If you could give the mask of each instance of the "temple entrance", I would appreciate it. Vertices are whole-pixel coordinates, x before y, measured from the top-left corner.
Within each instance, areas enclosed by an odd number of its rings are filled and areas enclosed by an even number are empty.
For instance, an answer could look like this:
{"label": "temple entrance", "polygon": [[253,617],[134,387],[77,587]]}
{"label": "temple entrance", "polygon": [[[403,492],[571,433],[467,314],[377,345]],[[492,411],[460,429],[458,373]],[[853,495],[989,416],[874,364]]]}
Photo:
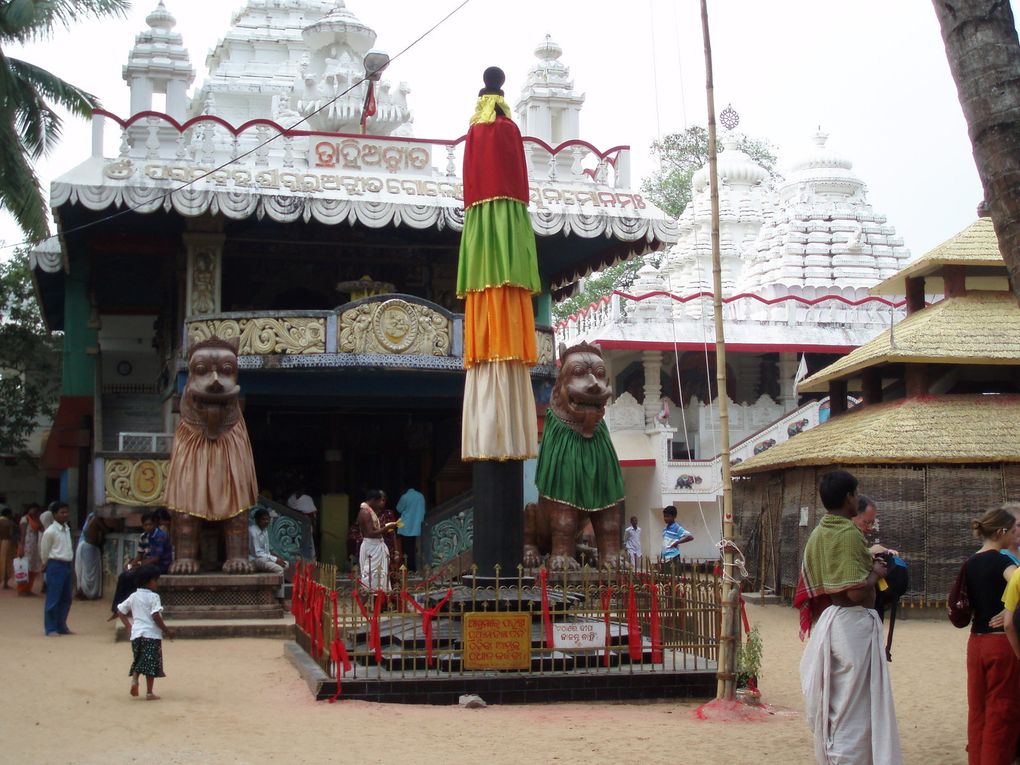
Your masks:
{"label": "temple entrance", "polygon": [[389,507],[394,509],[403,489],[403,479],[411,481],[425,496],[429,508],[471,488],[469,470],[462,470],[459,453],[461,412],[459,400],[443,402],[442,406],[415,409],[387,400],[337,400],[331,407],[297,398],[287,404],[249,396],[245,412],[255,458],[260,490],[282,505],[296,490],[311,496],[320,513],[315,542],[320,560],[344,565],[352,552],[347,539],[350,527],[356,520],[358,506],[368,489],[379,488],[387,492]]}

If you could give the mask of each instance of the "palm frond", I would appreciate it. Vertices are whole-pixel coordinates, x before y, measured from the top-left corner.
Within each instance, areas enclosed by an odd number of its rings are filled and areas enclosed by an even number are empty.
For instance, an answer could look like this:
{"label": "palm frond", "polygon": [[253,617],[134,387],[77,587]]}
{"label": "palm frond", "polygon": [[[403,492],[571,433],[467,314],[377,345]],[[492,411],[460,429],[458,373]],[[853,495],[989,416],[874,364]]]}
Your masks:
{"label": "palm frond", "polygon": [[23,145],[16,132],[15,117],[13,113],[0,113],[0,207],[6,208],[27,236],[35,240],[40,240],[48,236],[49,231],[44,199],[39,182],[23,151]]}
{"label": "palm frond", "polygon": [[100,104],[97,97],[65,81],[42,68],[23,60],[7,57],[6,62],[14,77],[30,86],[44,98],[52,101],[78,116],[90,118],[93,110]]}
{"label": "palm frond", "polygon": [[89,18],[101,18],[109,16],[124,17],[130,6],[130,0],[10,0],[0,5],[0,38],[13,39],[22,43],[47,37],[59,26],[69,29],[76,23]]}

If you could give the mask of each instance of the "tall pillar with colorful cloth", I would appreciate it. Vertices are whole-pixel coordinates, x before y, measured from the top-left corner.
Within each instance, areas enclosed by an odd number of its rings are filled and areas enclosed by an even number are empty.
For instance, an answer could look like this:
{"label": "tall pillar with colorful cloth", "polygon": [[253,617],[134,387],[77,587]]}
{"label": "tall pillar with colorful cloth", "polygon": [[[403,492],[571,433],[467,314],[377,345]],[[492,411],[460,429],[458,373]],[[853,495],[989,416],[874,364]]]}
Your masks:
{"label": "tall pillar with colorful cloth", "polygon": [[460,248],[457,293],[465,302],[464,362],[466,373],[462,428],[462,460],[475,462],[475,520],[474,557],[481,573],[489,573],[497,562],[505,569],[519,561],[523,528],[523,480],[522,461],[537,456],[537,417],[529,369],[538,361],[532,296],[541,293],[535,238],[528,211],[529,185],[521,135],[501,90],[505,77],[498,67],[489,67],[483,75],[484,82],[466,140],[463,173],[465,219]]}

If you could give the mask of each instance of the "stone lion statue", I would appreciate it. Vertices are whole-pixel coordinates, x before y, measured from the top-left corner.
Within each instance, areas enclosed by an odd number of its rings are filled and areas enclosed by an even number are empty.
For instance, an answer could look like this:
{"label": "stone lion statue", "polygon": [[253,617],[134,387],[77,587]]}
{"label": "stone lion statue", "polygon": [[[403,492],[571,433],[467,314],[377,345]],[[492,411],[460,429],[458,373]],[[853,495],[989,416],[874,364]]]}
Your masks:
{"label": "stone lion statue", "polygon": [[537,514],[526,515],[524,535],[524,565],[531,567],[539,566],[544,548],[549,550],[548,567],[553,570],[568,570],[580,568],[574,554],[578,531],[585,513],[592,522],[600,564],[615,567],[630,565],[626,555],[621,554],[621,521],[618,503],[624,498],[623,476],[604,419],[605,407],[611,395],[604,359],[599,347],[583,343],[561,351],[561,368],[552,392],[539,451],[536,479],[540,500]]}
{"label": "stone lion statue", "polygon": [[188,377],[180,405],[181,419],[175,431],[167,480],[166,505],[174,514],[175,559],[169,571],[174,574],[193,574],[199,571],[199,535],[204,521],[223,524],[226,543],[226,559],[222,570],[227,573],[250,573],[247,510],[256,502],[258,490],[251,445],[239,402],[238,363],[239,338],[225,339],[214,337],[192,343],[189,348]]}

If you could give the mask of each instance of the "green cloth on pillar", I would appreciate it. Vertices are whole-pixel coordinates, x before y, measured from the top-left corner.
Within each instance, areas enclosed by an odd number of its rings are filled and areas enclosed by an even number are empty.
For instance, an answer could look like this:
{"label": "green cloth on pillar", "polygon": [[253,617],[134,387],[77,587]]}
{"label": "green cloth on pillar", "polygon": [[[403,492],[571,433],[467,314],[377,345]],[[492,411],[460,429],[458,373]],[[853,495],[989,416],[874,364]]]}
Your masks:
{"label": "green cloth on pillar", "polygon": [[534,235],[527,206],[517,200],[496,199],[475,205],[467,210],[460,245],[457,285],[457,296],[462,297],[468,292],[509,285],[523,287],[536,294],[542,291],[537,264],[537,253]]}
{"label": "green cloth on pillar", "polygon": [[608,428],[604,421],[600,422],[591,438],[586,438],[568,427],[549,409],[546,414],[536,471],[536,485],[541,496],[590,512],[596,511],[613,506],[624,498],[624,482],[618,459],[611,441]]}

